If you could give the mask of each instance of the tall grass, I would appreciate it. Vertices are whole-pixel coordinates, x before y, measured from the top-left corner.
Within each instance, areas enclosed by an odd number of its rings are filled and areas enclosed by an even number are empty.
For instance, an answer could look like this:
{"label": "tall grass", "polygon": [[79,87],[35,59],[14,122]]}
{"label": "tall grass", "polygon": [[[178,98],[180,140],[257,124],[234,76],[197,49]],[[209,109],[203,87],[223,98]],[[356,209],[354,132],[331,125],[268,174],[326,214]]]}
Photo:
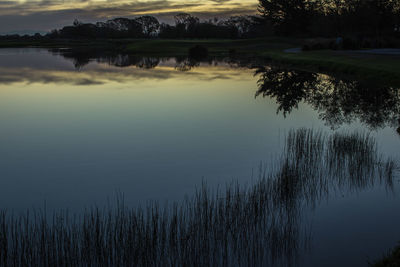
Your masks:
{"label": "tall grass", "polygon": [[192,197],[186,197],[183,202],[163,205],[153,201],[144,207],[128,208],[121,197],[117,199],[115,207],[102,209],[93,208],[80,215],[73,215],[65,211],[56,212],[50,216],[44,211],[30,211],[23,215],[16,216],[6,211],[0,211],[0,266],[248,266],[291,265],[296,262],[300,250],[305,246],[308,239],[308,228],[302,221],[302,207],[309,205],[315,206],[322,199],[329,197],[329,193],[336,190],[361,190],[367,187],[373,186],[375,182],[382,182],[391,188],[394,168],[394,161],[384,160],[378,154],[374,139],[365,134],[339,134],[327,135],[314,130],[300,129],[296,131],[290,131],[286,139],[285,149],[277,164],[277,171],[260,172],[259,181],[250,187],[245,188],[237,184],[227,185],[223,191],[217,190],[213,191],[204,183]]}
{"label": "tall grass", "polygon": [[296,197],[296,199],[306,201],[310,204],[315,205],[318,201],[328,197],[330,193],[341,192],[347,191],[352,192],[357,191],[371,187],[376,183],[384,184],[389,191],[393,191],[393,179],[395,168],[394,160],[390,159],[384,159],[382,155],[378,153],[377,144],[374,138],[368,134],[356,132],[352,133],[336,133],[328,135],[316,130],[304,129],[299,129],[295,131],[290,131],[286,139],[285,146],[285,151],[282,156],[281,163],[281,167],[274,179],[276,183],[281,185],[276,187],[282,191],[281,195],[287,197],[289,193],[292,198]]}

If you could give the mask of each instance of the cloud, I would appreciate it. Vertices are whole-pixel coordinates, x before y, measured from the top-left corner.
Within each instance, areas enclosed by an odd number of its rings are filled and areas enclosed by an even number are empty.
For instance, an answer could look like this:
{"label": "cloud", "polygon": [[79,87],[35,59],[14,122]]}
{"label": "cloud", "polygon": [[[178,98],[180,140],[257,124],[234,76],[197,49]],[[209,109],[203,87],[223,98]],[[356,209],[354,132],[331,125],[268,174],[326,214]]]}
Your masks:
{"label": "cloud", "polygon": [[87,22],[101,21],[115,17],[133,17],[143,15],[153,15],[165,22],[172,22],[173,15],[182,12],[189,12],[203,19],[213,17],[226,17],[231,15],[250,14],[256,13],[257,0],[156,0],[140,1],[136,0],[132,1],[102,0],[41,0],[37,1],[33,0],[22,1],[0,0],[0,33],[15,31],[28,30],[49,31],[49,30],[71,24],[74,19],[78,19]]}

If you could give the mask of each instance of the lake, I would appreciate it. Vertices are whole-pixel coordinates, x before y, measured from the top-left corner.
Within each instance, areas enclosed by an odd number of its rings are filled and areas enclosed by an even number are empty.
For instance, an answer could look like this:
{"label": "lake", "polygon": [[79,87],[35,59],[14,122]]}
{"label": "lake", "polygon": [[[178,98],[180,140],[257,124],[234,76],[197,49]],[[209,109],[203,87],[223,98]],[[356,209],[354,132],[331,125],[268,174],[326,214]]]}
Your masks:
{"label": "lake", "polygon": [[[400,92],[398,88],[297,70],[291,70],[258,60],[237,58],[196,61],[185,58],[144,58],[125,55],[83,54],[68,50],[33,49],[0,49],[0,204],[0,208],[19,214],[28,209],[67,210],[79,213],[95,205],[102,207],[115,200],[116,195],[123,194],[125,205],[135,207],[154,201],[165,202],[182,201],[185,196],[190,196],[205,182],[210,189],[222,188],[235,182],[242,186],[252,186],[264,170],[273,168],[285,145],[285,139],[292,130],[305,128],[326,134],[346,134],[356,132],[370,135],[376,142],[378,153],[399,163]],[[309,230],[307,246],[299,248],[301,255],[294,266],[362,266],[380,257],[400,241],[400,201],[397,193],[400,189],[400,179],[396,166],[392,186],[378,181],[358,186],[340,187],[301,211],[302,222]]]}

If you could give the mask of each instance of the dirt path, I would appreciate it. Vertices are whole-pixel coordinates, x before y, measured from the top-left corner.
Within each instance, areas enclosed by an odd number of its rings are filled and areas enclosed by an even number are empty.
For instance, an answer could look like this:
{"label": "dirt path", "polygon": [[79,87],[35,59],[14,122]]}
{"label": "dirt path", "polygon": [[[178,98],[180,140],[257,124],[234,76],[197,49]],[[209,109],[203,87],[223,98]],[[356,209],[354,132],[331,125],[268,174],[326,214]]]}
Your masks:
{"label": "dirt path", "polygon": [[368,54],[381,55],[393,55],[400,56],[400,49],[394,49],[385,48],[381,49],[377,49],[359,50],[349,50],[349,52],[356,53]]}
{"label": "dirt path", "polygon": [[[376,49],[356,50],[337,50],[337,51],[348,54],[360,54],[379,55],[385,55],[400,56],[400,49],[384,48],[380,49]],[[299,48],[295,48],[285,49],[284,52],[287,53],[303,53],[302,48],[301,48],[297,47]]]}

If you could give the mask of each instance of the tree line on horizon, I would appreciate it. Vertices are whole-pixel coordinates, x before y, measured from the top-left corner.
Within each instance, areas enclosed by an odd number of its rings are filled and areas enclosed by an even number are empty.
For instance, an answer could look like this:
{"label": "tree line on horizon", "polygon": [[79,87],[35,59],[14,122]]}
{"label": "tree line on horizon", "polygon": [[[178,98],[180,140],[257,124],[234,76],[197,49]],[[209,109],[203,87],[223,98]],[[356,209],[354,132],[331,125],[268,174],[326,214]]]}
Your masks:
{"label": "tree line on horizon", "polygon": [[[174,16],[174,24],[160,23],[156,17],[147,15],[134,18],[114,18],[104,22],[90,23],[85,23],[75,20],[73,25],[54,30],[44,36],[39,34],[29,37],[34,39],[47,38],[87,39],[108,38],[112,39],[127,38],[166,38],[170,39],[187,38],[225,38],[230,39],[263,37],[273,35],[303,37],[321,37],[358,36],[378,38],[400,35],[400,1],[396,0],[259,0],[258,15],[252,15],[232,16],[226,19],[215,18],[202,21],[197,17],[187,13],[181,13]],[[19,35],[1,36],[2,39],[21,38]]]}
{"label": "tree line on horizon", "polygon": [[[180,38],[225,38],[229,39],[246,38],[250,38],[260,36],[265,32],[263,21],[257,16],[232,16],[227,19],[221,19],[217,18],[201,21],[199,18],[187,13],[180,13],[174,16],[175,23],[172,25],[165,23],[161,23],[156,17],[148,15],[130,19],[121,17],[108,20],[104,22],[88,23],[84,23],[76,19],[72,25],[53,30],[49,33],[43,36],[38,33],[30,38],[40,38],[45,37],[53,39],[61,38],[72,39],[87,39],[108,38],[112,39],[129,38],[167,38],[171,39]],[[19,35],[13,35],[15,38]]]}

